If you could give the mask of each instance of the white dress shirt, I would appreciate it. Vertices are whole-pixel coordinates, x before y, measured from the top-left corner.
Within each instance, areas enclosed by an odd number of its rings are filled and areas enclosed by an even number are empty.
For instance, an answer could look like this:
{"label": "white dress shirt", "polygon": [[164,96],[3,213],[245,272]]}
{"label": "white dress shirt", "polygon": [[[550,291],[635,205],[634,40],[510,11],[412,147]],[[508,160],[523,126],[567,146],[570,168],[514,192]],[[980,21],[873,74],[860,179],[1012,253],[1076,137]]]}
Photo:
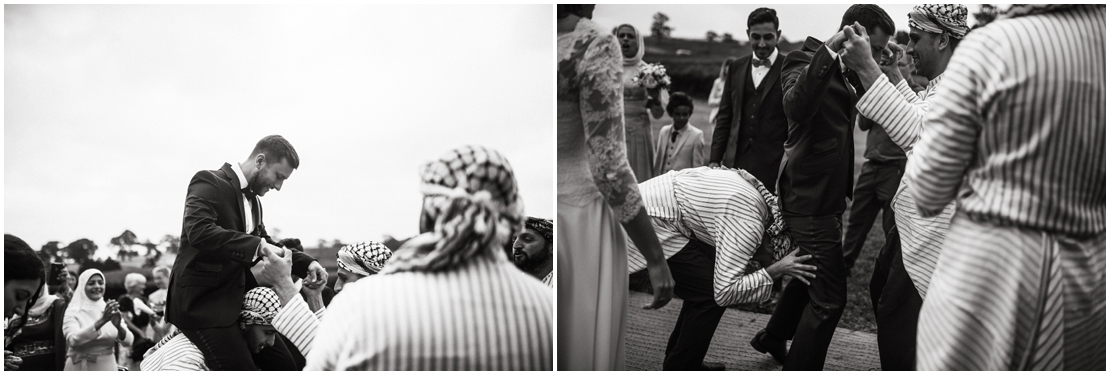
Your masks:
{"label": "white dress shirt", "polygon": [[[751,67],[752,71],[751,71],[753,82],[753,86],[758,88],[762,80],[767,74],[770,70],[770,66],[766,66],[756,67],[754,64],[755,61],[760,60],[753,51],[753,62]],[[771,54],[769,58],[771,65],[775,63],[777,59],[778,53],[777,46]]]}
{"label": "white dress shirt", "polygon": [[[244,214],[246,233],[252,233],[255,227],[252,208],[252,202],[244,196]],[[248,186],[247,178],[237,162],[229,163],[236,174],[240,183],[240,189],[246,189]]]}

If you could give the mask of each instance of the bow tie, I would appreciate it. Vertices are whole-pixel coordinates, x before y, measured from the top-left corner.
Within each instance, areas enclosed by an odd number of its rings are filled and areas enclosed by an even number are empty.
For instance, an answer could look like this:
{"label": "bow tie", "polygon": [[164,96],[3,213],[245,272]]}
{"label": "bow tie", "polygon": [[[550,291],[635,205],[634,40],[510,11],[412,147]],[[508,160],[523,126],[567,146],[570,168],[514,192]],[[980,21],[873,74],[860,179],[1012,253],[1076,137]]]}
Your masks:
{"label": "bow tie", "polygon": [[762,66],[770,67],[771,63],[769,59],[753,59],[752,63],[754,67],[764,67]]}
{"label": "bow tie", "polygon": [[246,188],[241,189],[241,190],[245,197],[253,203],[256,197],[256,194],[251,190],[249,186]]}

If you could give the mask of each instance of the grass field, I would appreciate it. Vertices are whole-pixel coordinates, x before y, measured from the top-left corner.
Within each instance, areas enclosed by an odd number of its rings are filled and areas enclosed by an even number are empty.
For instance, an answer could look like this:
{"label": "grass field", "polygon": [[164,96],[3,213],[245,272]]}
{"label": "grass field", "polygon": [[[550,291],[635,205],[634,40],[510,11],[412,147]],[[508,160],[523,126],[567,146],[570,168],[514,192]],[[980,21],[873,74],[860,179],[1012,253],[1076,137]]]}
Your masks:
{"label": "grass field", "polygon": [[[881,225],[881,213],[869,233],[848,282],[848,300],[838,327],[874,333],[876,328],[874,315],[871,308],[869,284],[875,260],[885,240]],[[695,108],[690,123],[704,132],[706,146],[704,159],[708,161],[712,137],[713,127],[708,120],[710,110],[704,100],[695,99]],[[866,133],[857,128],[854,135],[855,145],[855,161],[854,178],[858,178],[861,166],[864,160],[863,156],[866,146]],[[630,283],[630,289],[648,292],[646,274],[642,272],[632,276]],[[657,139],[660,129],[672,121],[665,115],[660,119],[652,119],[653,140]],[[744,310],[769,313],[768,309],[753,304],[737,307]],[[842,221],[843,227],[847,228],[850,202]]]}

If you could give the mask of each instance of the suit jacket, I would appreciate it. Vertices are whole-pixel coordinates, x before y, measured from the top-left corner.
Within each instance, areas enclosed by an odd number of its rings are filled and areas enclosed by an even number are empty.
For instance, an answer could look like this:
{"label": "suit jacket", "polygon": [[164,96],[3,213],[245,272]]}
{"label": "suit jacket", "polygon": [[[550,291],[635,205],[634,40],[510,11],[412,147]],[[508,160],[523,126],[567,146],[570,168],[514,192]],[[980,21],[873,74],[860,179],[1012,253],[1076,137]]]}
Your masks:
{"label": "suit jacket", "polygon": [[666,153],[671,144],[670,141],[673,125],[664,126],[661,130],[656,145],[654,166],[653,171],[656,176],[661,175],[670,170],[676,170],[704,166],[704,135],[701,130],[688,123],[686,128],[675,141],[673,156]]}
{"label": "suit jacket", "polygon": [[[230,326],[236,323],[246,291],[259,285],[250,271],[258,245],[264,240],[274,243],[266,233],[262,220],[262,206],[256,197],[253,202],[258,211],[257,229],[249,234],[245,229],[245,220],[244,199],[238,178],[230,164],[225,163],[219,170],[206,170],[198,172],[191,179],[186,197],[180,251],[174,263],[167,292],[166,319],[180,329],[201,329]],[[301,252],[293,252],[293,274],[304,278],[313,258]]]}
{"label": "suit jacket", "polygon": [[853,72],[843,73],[839,63],[820,40],[809,37],[801,50],[792,52],[787,56],[783,70],[783,103],[789,123],[788,138],[785,144],[786,158],[783,163],[779,185],[782,209],[787,214],[803,216],[842,214],[846,205],[843,197],[851,198],[854,151],[852,121],[858,96],[848,84],[850,78],[855,89],[863,90]]}
{"label": "suit jacket", "polygon": [[728,167],[744,169],[761,181],[769,190],[774,191],[779,169],[784,152],[783,144],[787,137],[787,121],[782,104],[782,94],[781,73],[786,59],[780,52],[770,70],[761,82],[763,88],[760,100],[759,113],[754,114],[756,118],[756,125],[754,133],[748,129],[741,129],[742,119],[753,114],[744,113],[745,85],[752,80],[751,67],[752,55],[745,56],[730,64],[714,129],[709,162],[716,162]]}

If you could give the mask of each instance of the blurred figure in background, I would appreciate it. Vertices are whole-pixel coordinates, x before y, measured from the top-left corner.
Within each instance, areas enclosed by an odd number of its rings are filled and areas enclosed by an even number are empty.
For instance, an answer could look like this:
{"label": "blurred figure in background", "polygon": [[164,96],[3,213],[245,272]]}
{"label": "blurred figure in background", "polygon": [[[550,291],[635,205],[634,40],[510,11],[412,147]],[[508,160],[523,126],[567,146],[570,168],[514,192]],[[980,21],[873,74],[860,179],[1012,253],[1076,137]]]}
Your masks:
{"label": "blurred figure in background", "polygon": [[525,227],[522,233],[513,241],[513,256],[514,262],[518,268],[542,281],[547,286],[552,287],[553,271],[553,224],[551,220],[529,217],[525,220]]}
{"label": "blurred figure in background", "polygon": [[335,293],[341,292],[345,286],[366,277],[374,275],[381,271],[385,264],[392,256],[393,252],[383,244],[373,241],[366,241],[344,246],[338,251],[338,276],[334,287]]}
{"label": "blurred figure in background", "polygon": [[[150,338],[148,338],[150,322],[156,313],[150,308],[143,295],[147,282],[146,277],[138,273],[130,273],[125,276],[124,283],[126,294],[117,298],[124,323],[135,336],[133,345],[150,347]],[[121,365],[130,369],[138,369],[137,363],[132,362],[133,357],[130,347],[121,347],[119,360]],[[142,353],[135,353],[140,359]]]}
{"label": "blurred figure in background", "polygon": [[[913,92],[920,92],[926,89],[930,82],[929,78],[917,74],[918,70],[917,65],[912,55],[908,53],[903,53],[901,58],[896,62],[901,76],[907,83]],[[910,40],[910,34],[905,31],[898,31],[895,37],[896,43],[903,51],[907,51]]]}
{"label": "blurred figure in background", "polygon": [[661,97],[664,92],[660,89],[649,90],[632,81],[647,64],[642,60],[645,50],[643,35],[630,24],[622,24],[613,30],[613,34],[617,36],[623,56],[623,68],[621,76],[623,91],[625,143],[628,162],[637,180],[642,182],[654,177],[652,170],[654,159],[651,124],[648,113],[657,120],[664,115],[664,105]]}
{"label": "blurred figure in background", "polygon": [[734,59],[732,58],[727,58],[721,65],[719,76],[714,81],[708,100],[708,107],[710,108],[709,119],[710,124],[715,124],[723,93],[725,81],[727,77],[728,67]]}
{"label": "blurred figure in background", "polygon": [[158,266],[152,272],[153,280],[157,290],[148,295],[147,300],[151,309],[154,313],[150,322],[149,337],[152,341],[157,342],[177,329],[165,320],[166,293],[169,283],[171,268],[164,266]]}
{"label": "blurred figure in background", "polygon": [[12,352],[14,356],[21,358],[23,363],[17,368],[21,371],[63,371],[66,351],[64,336],[62,330],[62,322],[66,307],[66,301],[55,295],[50,294],[43,290],[34,304],[27,312],[25,317],[21,315],[14,316],[10,324],[14,326],[23,326],[19,331],[14,333],[10,343],[6,346],[6,350]]}
{"label": "blurred figure in background", "polygon": [[655,156],[654,175],[660,175],[672,170],[679,170],[704,166],[705,148],[703,132],[689,123],[694,110],[693,100],[686,94],[682,92],[676,92],[670,99],[667,105],[667,113],[673,118],[673,123],[662,128],[656,145]]}

